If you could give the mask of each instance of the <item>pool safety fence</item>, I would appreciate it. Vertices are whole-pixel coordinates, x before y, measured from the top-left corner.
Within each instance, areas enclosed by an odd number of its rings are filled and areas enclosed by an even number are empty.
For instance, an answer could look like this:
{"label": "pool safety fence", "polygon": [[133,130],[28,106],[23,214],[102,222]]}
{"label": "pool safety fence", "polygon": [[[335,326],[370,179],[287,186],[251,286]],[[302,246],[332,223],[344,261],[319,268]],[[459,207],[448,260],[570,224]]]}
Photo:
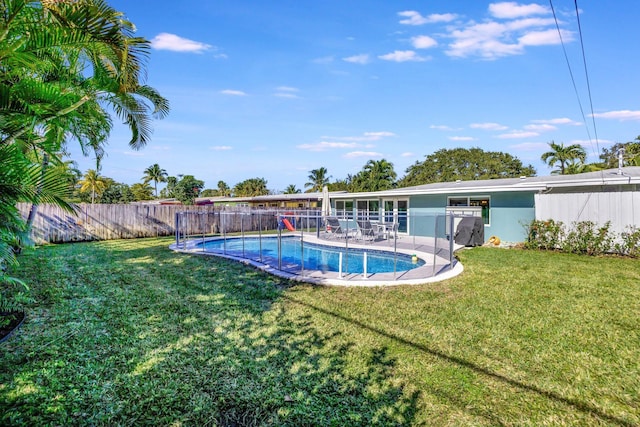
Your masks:
{"label": "pool safety fence", "polygon": [[[366,213],[356,214],[353,218],[325,216],[319,211],[298,211],[294,212],[263,210],[254,210],[245,212],[177,212],[175,216],[175,249],[209,253],[253,261],[287,273],[304,276],[312,273],[312,269],[305,265],[305,252],[316,245],[329,246],[340,251],[340,257],[337,278],[358,276],[366,280],[372,276],[370,259],[372,255],[383,253],[393,259],[393,281],[407,276],[411,270],[401,270],[397,268],[399,258],[419,258],[432,276],[453,268],[455,262],[454,253],[454,222],[452,213],[434,214],[409,214],[389,218],[385,221],[367,218]],[[300,246],[298,260],[283,259],[283,240],[289,242],[295,237]],[[275,252],[263,249],[277,239]],[[206,246],[210,241],[217,241],[216,250]],[[356,264],[358,271],[353,270]]]}

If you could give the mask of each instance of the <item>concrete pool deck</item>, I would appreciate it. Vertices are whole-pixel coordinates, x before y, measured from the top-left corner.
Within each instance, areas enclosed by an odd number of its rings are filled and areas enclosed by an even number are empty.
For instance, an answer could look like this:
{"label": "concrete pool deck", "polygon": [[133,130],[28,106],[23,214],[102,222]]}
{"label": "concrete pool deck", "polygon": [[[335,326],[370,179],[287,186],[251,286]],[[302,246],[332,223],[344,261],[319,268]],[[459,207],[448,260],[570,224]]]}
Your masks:
{"label": "concrete pool deck", "polygon": [[[198,255],[215,256],[233,260],[249,265],[279,277],[291,280],[321,285],[342,286],[383,286],[416,285],[436,282],[449,279],[458,275],[463,272],[463,265],[453,257],[453,266],[449,268],[448,249],[439,248],[438,252],[444,256],[434,255],[435,242],[434,238],[411,236],[403,236],[395,242],[396,252],[408,255],[416,255],[421,259],[425,261],[425,265],[410,270],[387,273],[371,273],[364,277],[362,273],[343,273],[341,278],[338,272],[331,271],[307,270],[300,271],[300,266],[283,264],[281,270],[257,260],[226,254],[202,251],[199,246],[203,241],[218,240],[224,237],[207,237],[203,239],[197,238],[181,243],[179,247],[174,243],[169,247],[174,251]],[[388,251],[393,253],[394,241],[383,240],[368,242],[357,241],[351,238],[346,242],[344,238],[340,239],[328,239],[324,232],[319,239],[315,233],[302,233],[305,242],[316,244],[344,248],[347,244],[349,249]],[[283,237],[295,236],[300,237],[300,232],[282,233]],[[230,236],[227,238],[237,238],[241,236]],[[257,238],[254,236],[244,236],[248,238]]]}

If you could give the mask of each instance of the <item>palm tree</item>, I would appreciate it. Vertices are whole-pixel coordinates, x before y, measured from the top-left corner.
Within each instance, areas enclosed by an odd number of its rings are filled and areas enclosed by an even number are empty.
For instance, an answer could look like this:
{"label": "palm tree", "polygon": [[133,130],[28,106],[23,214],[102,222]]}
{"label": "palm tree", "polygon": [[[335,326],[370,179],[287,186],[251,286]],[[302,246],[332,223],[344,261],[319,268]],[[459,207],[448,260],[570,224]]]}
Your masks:
{"label": "palm tree", "polygon": [[135,183],[130,188],[133,195],[135,201],[149,200],[153,198],[152,190],[151,186],[147,183]]}
{"label": "palm tree", "polygon": [[90,169],[78,183],[80,187],[79,191],[83,193],[91,192],[91,204],[94,204],[96,196],[102,193],[106,188],[106,184],[103,178],[99,174],[96,170]]}
{"label": "palm tree", "polygon": [[[144,74],[144,63],[149,52],[149,41],[134,36],[135,26],[123,18],[121,13],[108,6],[104,0],[80,0],[71,2],[4,0],[3,5],[13,13],[0,15],[0,23],[3,31],[0,35],[0,61],[2,68],[0,87],[12,87],[17,90],[7,91],[9,98],[0,109],[11,113],[7,120],[2,121],[0,131],[0,144],[12,143],[21,137],[33,141],[37,131],[57,120],[66,120],[64,131],[68,131],[70,118],[74,117],[81,122],[103,122],[108,115],[99,105],[110,105],[115,113],[130,127],[132,134],[130,145],[137,150],[148,142],[151,132],[149,116],[162,117],[168,113],[168,102],[151,87],[141,84]],[[85,141],[80,141],[84,151]]]}
{"label": "palm tree", "polygon": [[308,175],[309,182],[305,183],[305,188],[311,187],[306,192],[321,192],[323,187],[328,184],[331,177],[327,175],[328,173],[327,168],[321,167],[317,169],[311,170],[309,176]]}
{"label": "palm tree", "polygon": [[553,167],[558,163],[559,169],[551,172],[554,174],[559,173],[564,176],[567,172],[567,165],[571,163],[575,164],[578,161],[584,163],[586,159],[586,153],[584,149],[581,145],[577,144],[566,146],[563,143],[557,144],[553,140],[549,144],[551,150],[542,154],[541,159],[550,166]]}
{"label": "palm tree", "polygon": [[144,170],[143,183],[147,185],[150,181],[154,181],[155,198],[158,198],[157,183],[160,182],[166,182],[168,174],[167,174],[166,170],[162,169],[157,163],[152,165]]}
{"label": "palm tree", "polygon": [[296,194],[301,193],[301,190],[296,188],[295,184],[291,184],[287,186],[284,191],[284,194]]}
{"label": "palm tree", "polygon": [[237,197],[252,197],[264,195],[268,195],[269,191],[267,187],[267,181],[263,178],[251,178],[236,184],[233,190],[233,194]]}
{"label": "palm tree", "polygon": [[[0,14],[0,91],[4,96],[0,105],[0,146],[17,144],[42,154],[41,179],[46,175],[47,159],[56,162],[56,154],[69,138],[77,139],[85,156],[90,149],[95,153],[98,164],[104,153],[103,146],[111,129],[111,117],[104,108],[108,106],[121,120],[129,125],[132,135],[130,146],[137,150],[149,141],[151,133],[150,117],[163,118],[168,112],[168,102],[154,89],[143,84],[145,73],[144,64],[150,51],[148,40],[134,36],[135,26],[103,0],[46,1],[2,0],[2,6],[5,13]],[[32,216],[38,206],[34,203]]]}
{"label": "palm tree", "polygon": [[369,160],[363,168],[363,170],[366,180],[367,187],[366,191],[377,191],[390,189],[395,186],[397,175],[394,169],[393,164],[384,159],[378,160],[380,161]]}
{"label": "palm tree", "polygon": [[219,182],[218,180],[217,187],[218,195],[222,197],[229,197],[231,194],[231,189],[225,181],[220,180]]}

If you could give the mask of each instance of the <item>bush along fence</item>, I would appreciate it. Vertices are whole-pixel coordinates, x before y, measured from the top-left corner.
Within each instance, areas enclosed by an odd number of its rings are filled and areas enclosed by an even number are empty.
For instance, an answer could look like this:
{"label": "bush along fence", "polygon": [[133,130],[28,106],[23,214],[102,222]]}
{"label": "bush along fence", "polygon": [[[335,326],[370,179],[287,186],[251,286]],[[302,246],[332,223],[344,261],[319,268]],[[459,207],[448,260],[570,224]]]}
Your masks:
{"label": "bush along fence", "polygon": [[529,249],[558,250],[570,253],[576,253],[592,255],[611,254],[617,254],[632,257],[640,257],[640,230],[634,226],[628,226],[625,231],[618,234],[610,231],[611,223],[607,221],[603,226],[590,221],[573,222],[570,228],[561,222],[550,219],[545,221],[535,220],[528,225],[528,237],[524,246]]}
{"label": "bush along fence", "polygon": [[[176,231],[176,214],[187,210],[194,213],[199,222],[193,223],[194,229],[189,232],[200,233],[204,230],[206,234],[220,233],[222,225],[221,212],[235,212],[239,215],[225,216],[224,227],[227,232],[240,232],[243,226],[246,231],[257,230],[258,224],[243,219],[245,214],[252,211],[248,207],[226,207],[137,204],[78,204],[75,215],[53,205],[45,204],[38,207],[36,217],[33,224],[31,236],[35,244],[55,243],[147,237],[174,236]],[[28,215],[31,205],[27,203],[21,203],[17,206],[25,219]],[[261,224],[265,227],[275,228],[276,222],[274,215],[273,224]]]}

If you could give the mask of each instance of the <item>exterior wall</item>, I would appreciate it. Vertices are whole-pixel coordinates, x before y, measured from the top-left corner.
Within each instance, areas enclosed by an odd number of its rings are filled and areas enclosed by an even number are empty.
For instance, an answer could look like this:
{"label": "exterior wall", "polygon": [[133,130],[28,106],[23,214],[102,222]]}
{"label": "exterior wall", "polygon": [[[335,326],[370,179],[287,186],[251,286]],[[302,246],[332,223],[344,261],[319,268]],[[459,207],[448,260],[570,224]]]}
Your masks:
{"label": "exterior wall", "polygon": [[490,194],[491,200],[490,226],[485,227],[485,239],[487,240],[492,236],[498,236],[502,241],[509,242],[522,242],[526,240],[527,236],[526,226],[535,218],[535,204],[534,193],[524,192],[513,192],[511,193],[496,193]]}
{"label": "exterior wall", "polygon": [[573,222],[584,221],[591,221],[603,226],[607,221],[611,221],[611,232],[620,233],[630,226],[640,227],[640,191],[624,191],[619,192],[570,193],[558,194],[536,194],[535,199],[536,208],[535,219],[544,220],[552,219],[556,221],[560,221],[569,227]]}
{"label": "exterior wall", "polygon": [[[497,236],[504,242],[523,242],[526,238],[526,227],[535,217],[534,194],[527,192],[513,192],[509,193],[489,193],[477,194],[477,196],[490,196],[490,224],[485,225],[485,241],[491,236]],[[440,194],[438,195],[427,195],[411,196],[410,201],[410,213],[416,217],[416,222],[420,215],[431,214],[444,214],[449,194]],[[421,235],[433,228],[433,221],[428,221],[421,227],[416,224],[411,229],[411,234]],[[438,224],[436,229],[444,231],[444,224]],[[456,194],[451,196],[476,196],[471,194]]]}
{"label": "exterior wall", "polygon": [[417,236],[430,236],[445,237],[447,234],[445,208],[447,204],[447,195],[420,195],[410,197],[409,202],[410,221],[409,222],[409,234]]}

